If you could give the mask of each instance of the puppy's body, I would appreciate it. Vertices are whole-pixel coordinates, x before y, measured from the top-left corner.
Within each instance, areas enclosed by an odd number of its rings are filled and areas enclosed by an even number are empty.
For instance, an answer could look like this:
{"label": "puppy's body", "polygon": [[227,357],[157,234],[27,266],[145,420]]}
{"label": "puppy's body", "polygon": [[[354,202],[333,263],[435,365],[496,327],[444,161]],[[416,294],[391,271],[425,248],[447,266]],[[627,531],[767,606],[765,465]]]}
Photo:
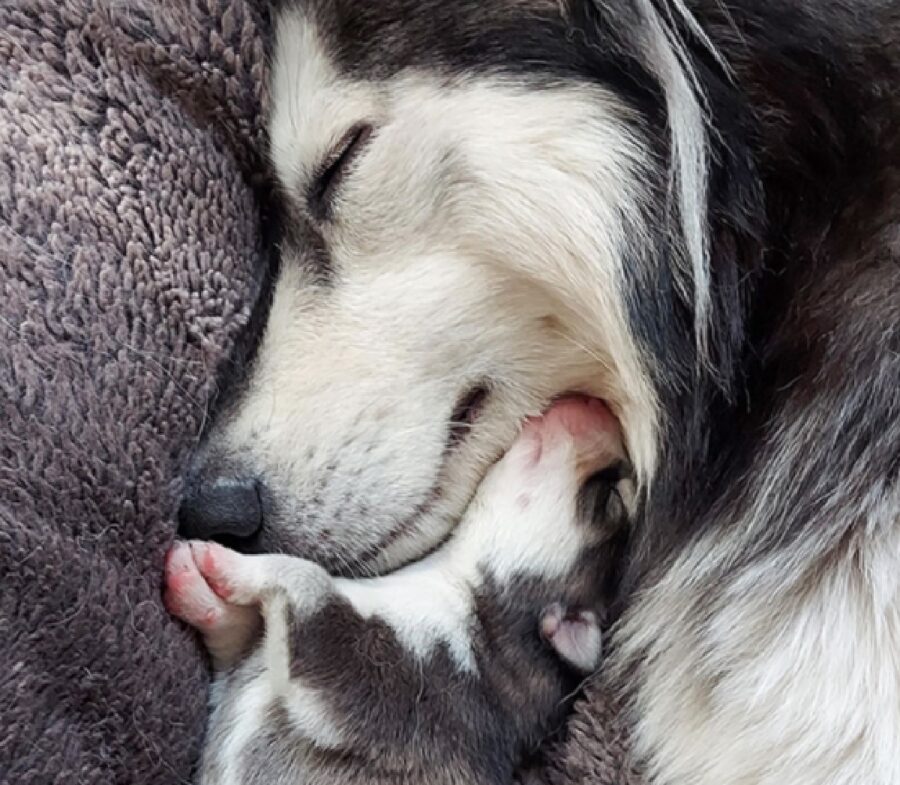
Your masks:
{"label": "puppy's body", "polygon": [[[402,785],[510,785],[514,771],[562,721],[567,698],[580,677],[597,667],[600,651],[598,619],[601,579],[599,551],[611,531],[590,521],[576,508],[580,487],[591,473],[622,458],[613,420],[600,403],[573,400],[558,404],[541,420],[528,423],[522,436],[489,475],[453,540],[421,562],[389,576],[360,580],[334,579],[315,564],[287,556],[243,556],[219,547],[198,543],[176,549],[167,563],[170,607],[203,632],[220,674],[214,689],[217,696],[204,756],[201,782],[210,785]],[[264,640],[250,655],[259,620],[257,605],[263,610]]]}

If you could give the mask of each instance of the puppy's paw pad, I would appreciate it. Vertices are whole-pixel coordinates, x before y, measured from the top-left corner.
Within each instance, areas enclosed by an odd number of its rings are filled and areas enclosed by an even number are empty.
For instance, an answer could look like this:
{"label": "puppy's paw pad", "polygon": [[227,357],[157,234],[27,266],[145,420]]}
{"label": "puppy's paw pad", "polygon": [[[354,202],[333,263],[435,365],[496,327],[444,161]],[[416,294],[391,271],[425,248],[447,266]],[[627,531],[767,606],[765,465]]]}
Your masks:
{"label": "puppy's paw pad", "polygon": [[210,589],[197,567],[190,548],[184,543],[176,543],[170,550],[166,557],[164,603],[169,612],[198,629],[207,630],[222,622],[223,610],[221,602]]}
{"label": "puppy's paw pad", "polygon": [[256,598],[257,593],[252,576],[252,565],[249,558],[216,543],[201,541],[191,541],[190,546],[194,560],[201,574],[213,592],[224,601],[241,605],[252,603]]}
{"label": "puppy's paw pad", "polygon": [[164,572],[165,576],[166,594],[176,603],[181,599],[186,599],[196,587],[197,582],[205,583],[194,562],[190,549],[185,543],[176,542],[170,549],[166,555]]}
{"label": "puppy's paw pad", "polygon": [[564,661],[577,671],[584,673],[589,673],[595,670],[599,664],[602,653],[602,639],[599,621],[595,613],[588,610],[570,609],[560,603],[556,603],[546,608],[541,617],[540,624],[541,635]]}

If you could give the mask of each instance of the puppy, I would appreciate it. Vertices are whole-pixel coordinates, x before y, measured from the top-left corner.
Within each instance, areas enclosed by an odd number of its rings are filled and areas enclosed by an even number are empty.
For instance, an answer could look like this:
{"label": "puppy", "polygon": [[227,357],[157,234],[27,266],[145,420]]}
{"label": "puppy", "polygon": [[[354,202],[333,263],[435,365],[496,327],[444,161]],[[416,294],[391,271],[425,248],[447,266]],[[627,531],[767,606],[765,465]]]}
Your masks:
{"label": "puppy", "polygon": [[[613,529],[585,511],[583,487],[588,478],[624,458],[617,424],[599,401],[573,398],[559,402],[543,416],[528,421],[508,454],[491,469],[452,539],[424,560],[383,577],[352,580],[333,577],[315,563],[283,555],[242,555],[206,541],[176,544],[167,561],[167,603],[170,610],[201,632],[216,667],[211,723],[201,768],[201,784],[313,784],[510,785],[516,768],[561,722],[567,697],[583,676],[598,667],[601,651],[599,618],[600,551]],[[602,500],[609,525],[624,513],[618,490],[608,483]]]}

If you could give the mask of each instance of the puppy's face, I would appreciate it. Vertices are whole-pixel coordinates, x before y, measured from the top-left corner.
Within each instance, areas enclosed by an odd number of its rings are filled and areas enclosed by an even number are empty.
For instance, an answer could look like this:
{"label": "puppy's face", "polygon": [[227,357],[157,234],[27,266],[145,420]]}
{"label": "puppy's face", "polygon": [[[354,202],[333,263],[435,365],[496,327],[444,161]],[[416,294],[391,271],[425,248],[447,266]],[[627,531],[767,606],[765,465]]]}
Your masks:
{"label": "puppy's face", "polygon": [[[555,396],[572,390],[606,398],[624,423],[632,458],[638,465],[652,461],[653,398],[625,313],[622,278],[627,232],[637,222],[643,149],[634,131],[632,115],[610,90],[586,81],[532,77],[509,68],[450,68],[407,55],[407,62],[388,67],[396,50],[413,46],[389,3],[364,11],[320,3],[290,7],[279,16],[274,71],[271,145],[288,227],[266,330],[245,390],[212,431],[199,471],[205,485],[230,476],[257,481],[263,506],[262,527],[253,537],[253,547],[304,554],[345,572],[387,568],[419,556],[442,539],[458,519],[488,467],[510,445],[524,416],[538,412]],[[565,27],[555,2],[540,10],[542,36],[563,36]],[[501,19],[516,20],[530,5],[504,2]],[[484,32],[486,6],[459,4],[457,12],[478,14]]]}

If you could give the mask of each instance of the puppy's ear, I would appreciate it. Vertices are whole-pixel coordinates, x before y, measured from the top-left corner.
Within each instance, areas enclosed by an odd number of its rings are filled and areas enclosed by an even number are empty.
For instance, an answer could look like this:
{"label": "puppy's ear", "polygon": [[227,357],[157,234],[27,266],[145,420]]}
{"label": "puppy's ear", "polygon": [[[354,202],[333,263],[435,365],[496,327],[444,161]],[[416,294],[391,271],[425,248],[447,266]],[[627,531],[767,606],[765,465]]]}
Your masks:
{"label": "puppy's ear", "polygon": [[596,670],[599,665],[602,653],[602,637],[598,618],[593,611],[567,608],[562,603],[556,603],[546,608],[541,617],[540,628],[542,637],[567,665],[579,673],[586,675]]}

